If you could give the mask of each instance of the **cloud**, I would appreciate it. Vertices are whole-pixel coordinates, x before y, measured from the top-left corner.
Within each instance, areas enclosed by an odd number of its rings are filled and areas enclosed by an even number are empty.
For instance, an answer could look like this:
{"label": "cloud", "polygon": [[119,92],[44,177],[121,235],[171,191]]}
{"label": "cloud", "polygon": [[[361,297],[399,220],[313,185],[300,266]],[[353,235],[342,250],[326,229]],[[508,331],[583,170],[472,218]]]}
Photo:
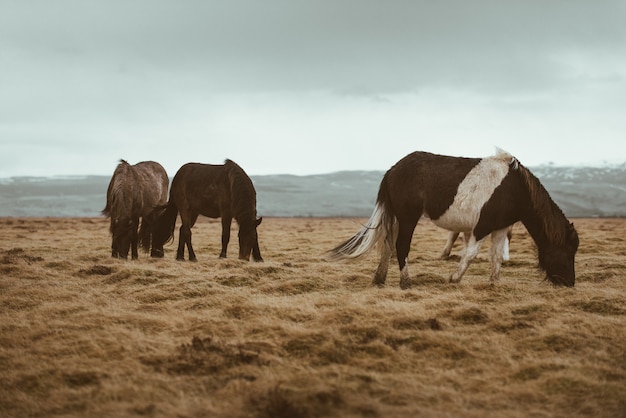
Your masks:
{"label": "cloud", "polygon": [[60,61],[80,66],[101,63],[99,71],[109,75],[119,70],[138,75],[156,69],[173,77],[194,77],[206,79],[203,86],[211,91],[325,90],[346,91],[363,88],[376,93],[402,92],[436,85],[486,89],[540,89],[560,82],[562,75],[558,56],[564,51],[572,51],[592,62],[597,52],[621,49],[626,41],[623,2],[598,2],[490,1],[395,1],[392,5],[378,1],[337,0],[332,2],[254,1],[235,1],[230,2],[192,1],[75,2],[42,2],[35,8],[28,2],[16,2],[0,24],[4,46],[22,48],[45,63]]}
{"label": "cloud", "polygon": [[[456,154],[485,155],[499,144],[527,162],[565,161],[617,154],[616,143],[626,128],[621,116],[626,108],[626,24],[626,5],[621,1],[430,1],[398,0],[393,3],[369,0],[303,1],[280,0],[184,1],[4,1],[0,7],[0,137],[2,141],[0,176],[49,170],[56,174],[108,173],[119,158],[160,160],[173,170],[186,161],[218,162],[229,156],[255,173],[282,172],[306,173],[359,168],[383,169],[408,152],[419,149]],[[598,149],[583,149],[590,137]],[[549,143],[568,140],[568,148]]]}

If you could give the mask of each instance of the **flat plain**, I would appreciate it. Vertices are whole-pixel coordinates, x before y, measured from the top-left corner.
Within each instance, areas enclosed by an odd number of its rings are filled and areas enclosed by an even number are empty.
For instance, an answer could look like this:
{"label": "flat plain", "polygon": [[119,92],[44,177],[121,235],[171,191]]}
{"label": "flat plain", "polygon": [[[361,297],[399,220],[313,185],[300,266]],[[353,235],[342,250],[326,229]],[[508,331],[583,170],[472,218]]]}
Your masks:
{"label": "flat plain", "polygon": [[489,285],[488,241],[458,286],[446,283],[458,260],[438,258],[447,234],[424,219],[418,224],[409,256],[412,288],[400,291],[398,266],[392,262],[385,289],[370,285],[378,260],[374,252],[354,262],[328,262],[325,252],[356,232],[365,219],[307,218],[266,218],[258,229],[264,263],[237,261],[236,225],[229,250],[230,258],[219,260],[220,223],[202,218],[192,231],[198,263],[174,261],[176,242],[167,246],[165,259],[151,259],[141,252],[138,261],[111,259],[108,221],[102,218],[0,218],[0,417],[92,416],[218,417],[527,417],[626,416],[626,219],[573,219],[582,241],[576,258],[577,280],[575,288],[557,288],[548,283],[537,268],[534,244],[523,227],[516,224],[511,245],[511,260],[504,263],[500,284]]}

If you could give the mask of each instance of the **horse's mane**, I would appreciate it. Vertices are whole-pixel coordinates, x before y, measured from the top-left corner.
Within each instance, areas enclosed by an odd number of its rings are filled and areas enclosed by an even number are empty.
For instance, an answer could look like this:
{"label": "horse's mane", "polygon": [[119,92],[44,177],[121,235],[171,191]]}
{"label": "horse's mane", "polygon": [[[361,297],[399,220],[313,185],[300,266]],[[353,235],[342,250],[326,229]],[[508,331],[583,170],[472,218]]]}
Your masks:
{"label": "horse's mane", "polygon": [[552,199],[544,187],[533,173],[515,159],[511,162],[518,166],[517,168],[527,188],[529,195],[531,207],[541,217],[543,230],[550,242],[559,245],[566,244],[568,230],[567,227],[568,223],[567,219],[561,210]]}
{"label": "horse's mane", "polygon": [[224,165],[230,187],[231,195],[231,201],[233,215],[241,227],[241,222],[255,221],[256,217],[256,192],[250,178],[241,167],[231,160],[226,159]]}

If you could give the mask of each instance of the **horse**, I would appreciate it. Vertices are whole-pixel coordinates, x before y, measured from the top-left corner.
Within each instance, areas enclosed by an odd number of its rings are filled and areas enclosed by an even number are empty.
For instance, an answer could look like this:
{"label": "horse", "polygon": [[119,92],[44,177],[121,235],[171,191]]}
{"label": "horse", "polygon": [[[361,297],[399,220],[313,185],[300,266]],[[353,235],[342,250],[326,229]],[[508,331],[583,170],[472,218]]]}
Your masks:
{"label": "horse", "polygon": [[173,239],[176,220],[179,212],[182,224],[179,231],[179,241],[176,259],[183,261],[185,245],[187,247],[190,261],[197,261],[191,240],[192,235],[191,230],[200,214],[210,218],[221,218],[222,228],[222,245],[220,258],[226,258],[232,221],[233,217],[239,225],[239,259],[249,261],[251,253],[254,261],[263,261],[259,247],[257,229],[263,218],[257,218],[256,205],[256,192],[251,180],[242,168],[228,158],[223,165],[215,165],[196,163],[188,163],[182,166],[173,177],[168,204],[156,209],[157,222],[154,239],[160,252],[158,256],[163,257],[163,245]]}
{"label": "horse", "polygon": [[[450,258],[451,251],[453,246],[455,242],[458,238],[461,232],[457,232],[449,231],[448,237],[441,254],[440,259],[446,259]],[[507,235],[504,242],[503,253],[503,260],[506,261],[510,260],[509,246],[512,236],[513,224],[507,228]],[[463,242],[465,246],[466,246],[470,236],[464,233],[463,236]]]}
{"label": "horse", "polygon": [[495,156],[483,158],[455,157],[415,151],[401,159],[385,173],[380,185],[374,210],[368,222],[351,238],[329,251],[330,259],[358,258],[376,246],[380,251],[380,261],[373,280],[373,285],[384,286],[391,256],[395,251],[400,271],[400,288],[405,289],[411,287],[407,261],[412,235],[420,217],[430,218],[435,225],[450,231],[464,231],[469,237],[465,253],[461,258],[457,270],[449,276],[449,283],[458,283],[477,254],[487,235],[492,236],[491,267],[490,283],[499,282],[503,248],[508,226],[521,221],[536,244],[539,268],[545,272],[547,280],[555,285],[573,287],[575,282],[575,255],[579,245],[578,233],[537,178],[512,155],[498,149]]}
{"label": "horse", "polygon": [[[124,160],[120,160],[108,185],[106,206],[101,213],[105,216],[110,218],[110,232],[112,236],[112,257],[127,259],[130,248],[133,260],[138,258],[138,243],[146,253],[151,245],[154,222],[154,218],[150,216],[155,206],[166,204],[169,180],[166,171],[159,163],[152,161],[146,161],[131,165]],[[138,234],[139,221],[141,217],[141,226]],[[154,256],[154,246],[152,253]]]}

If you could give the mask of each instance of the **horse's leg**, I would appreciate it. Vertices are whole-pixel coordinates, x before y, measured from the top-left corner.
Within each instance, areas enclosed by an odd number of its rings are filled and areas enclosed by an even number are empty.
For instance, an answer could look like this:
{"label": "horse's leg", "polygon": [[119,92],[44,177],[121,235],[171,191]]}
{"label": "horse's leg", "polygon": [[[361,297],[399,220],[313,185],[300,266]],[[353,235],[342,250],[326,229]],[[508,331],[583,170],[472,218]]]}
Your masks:
{"label": "horse's leg", "polygon": [[113,236],[112,239],[111,250],[112,248],[111,257],[114,258],[119,258],[119,252],[117,246],[117,241],[115,236]]}
{"label": "horse's leg", "polygon": [[383,287],[385,284],[389,264],[392,252],[392,249],[386,240],[382,245],[381,252],[381,256],[380,261],[373,280],[372,284],[379,287]]}
{"label": "horse's leg", "polygon": [[400,271],[400,289],[408,289],[410,286],[410,278],[407,261],[413,233],[419,219],[407,219],[399,222],[398,236],[396,242],[396,253]]}
{"label": "horse's leg", "polygon": [[505,238],[503,248],[503,258],[501,258],[505,261],[509,261],[510,260],[509,245],[509,239],[507,238]]}
{"label": "horse's leg", "polygon": [[191,233],[190,229],[186,223],[182,223],[179,229],[179,242],[178,244],[176,260],[184,261],[184,249],[187,244],[191,239]]}
{"label": "horse's leg", "polygon": [[500,273],[504,250],[505,245],[508,240],[507,235],[507,228],[491,232],[492,245],[491,250],[491,257],[492,271],[490,279],[491,283],[499,282],[500,278]]}
{"label": "horse's leg", "polygon": [[131,228],[131,258],[134,260],[138,259],[138,234],[139,218],[137,217],[132,219]]}
{"label": "horse's leg", "polygon": [[477,241],[473,233],[466,245],[465,252],[462,257],[456,272],[451,275],[449,281],[451,283],[459,283],[462,277],[466,271],[470,264],[476,257],[484,241],[484,238],[479,241]]}
{"label": "horse's leg", "polygon": [[115,229],[115,222],[111,216],[111,224],[110,229],[112,237],[111,240],[111,257],[114,258],[119,258],[119,254],[116,234],[114,233]]}
{"label": "horse's leg", "polygon": [[195,213],[191,213],[188,226],[188,230],[186,231],[187,237],[186,244],[187,242],[187,247],[189,255],[189,261],[196,262],[197,260],[195,253],[192,246],[192,234],[191,229],[195,224],[199,215],[199,214]]}
{"label": "horse's leg", "polygon": [[219,258],[227,258],[227,248],[229,243],[230,237],[231,227],[232,221],[232,217],[226,215],[222,217],[222,240],[221,238],[222,245],[221,252]]}
{"label": "horse's leg", "polygon": [[506,240],[505,241],[503,256],[503,260],[507,261],[510,260],[510,242],[512,237],[512,233],[513,227],[512,225],[507,228]]}
{"label": "horse's leg", "polygon": [[459,232],[454,232],[450,231],[448,235],[447,241],[442,251],[440,258],[442,259],[446,259],[449,257],[455,241],[456,241],[459,235]]}

